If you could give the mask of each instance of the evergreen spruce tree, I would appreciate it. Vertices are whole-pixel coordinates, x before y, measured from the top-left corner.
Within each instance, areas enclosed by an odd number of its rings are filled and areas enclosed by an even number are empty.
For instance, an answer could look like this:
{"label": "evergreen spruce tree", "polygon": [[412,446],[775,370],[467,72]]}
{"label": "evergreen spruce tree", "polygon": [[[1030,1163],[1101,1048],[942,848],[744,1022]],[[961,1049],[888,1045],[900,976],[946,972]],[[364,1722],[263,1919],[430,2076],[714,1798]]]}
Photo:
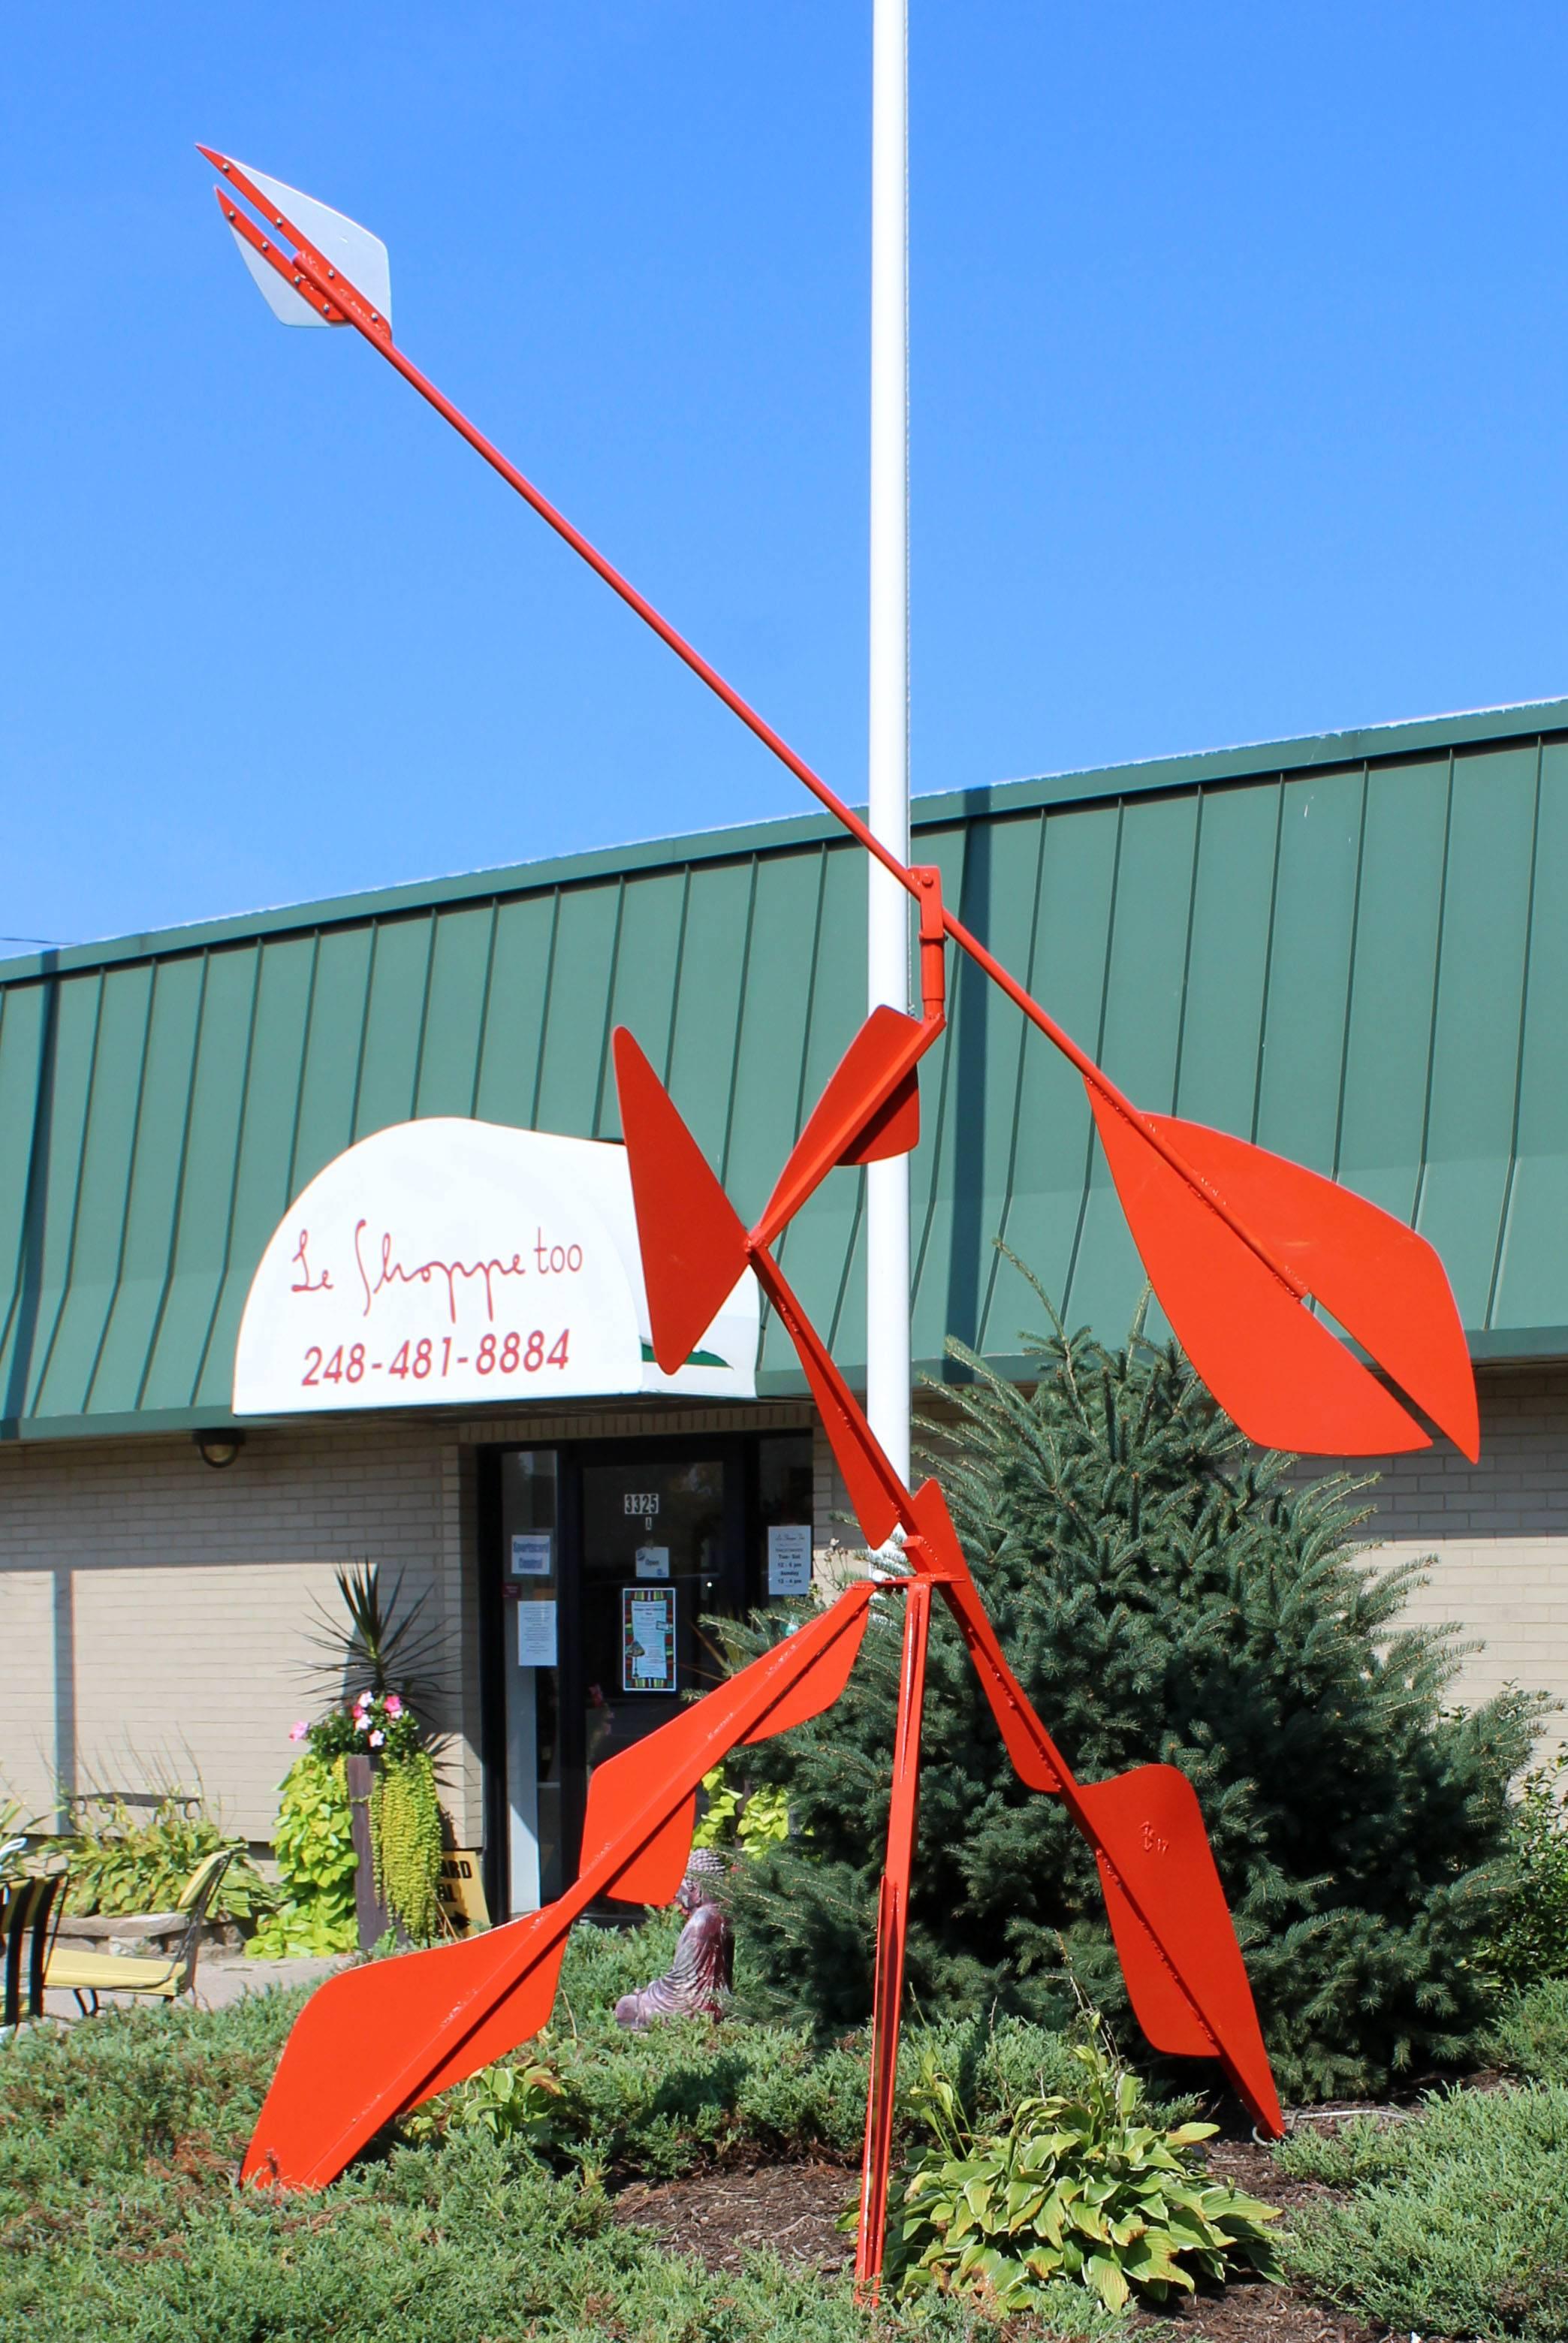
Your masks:
{"label": "evergreen spruce tree", "polygon": [[[1514,1691],[1463,1715],[1442,1705],[1461,1652],[1451,1632],[1401,1622],[1420,1564],[1374,1571],[1357,1558],[1364,1480],[1302,1477],[1287,1457],[1253,1451],[1213,1403],[1177,1348],[1146,1342],[1140,1324],[1119,1353],[1062,1330],[1029,1345],[1040,1376],[1031,1393],[1011,1386],[956,1344],[972,1373],[951,1438],[925,1462],[940,1477],[976,1579],[1016,1674],[1080,1777],[1093,1782],[1150,1760],[1176,1764],[1195,1784],[1246,1958],[1281,2090],[1292,2098],[1355,2095],[1473,2056],[1491,2004],[1476,1954],[1499,1919],[1511,1777],[1527,1760],[1538,1709]],[[1091,1857],[1056,1801],[1026,1792],[1015,1778],[957,1635],[937,1604],[930,1653],[908,1976],[926,2014],[1012,2008],[1050,2025],[1070,2018],[1070,1971],[1136,2045]],[[902,1601],[879,1596],[849,1690],[823,1719],[732,1759],[746,1782],[779,1782],[790,1799],[792,1838],[741,1867],[733,1896],[743,2002],[754,2012],[838,2030],[868,2016],[877,1893],[887,1819]],[[730,1632],[738,1664],[789,1624],[776,1612]]]}

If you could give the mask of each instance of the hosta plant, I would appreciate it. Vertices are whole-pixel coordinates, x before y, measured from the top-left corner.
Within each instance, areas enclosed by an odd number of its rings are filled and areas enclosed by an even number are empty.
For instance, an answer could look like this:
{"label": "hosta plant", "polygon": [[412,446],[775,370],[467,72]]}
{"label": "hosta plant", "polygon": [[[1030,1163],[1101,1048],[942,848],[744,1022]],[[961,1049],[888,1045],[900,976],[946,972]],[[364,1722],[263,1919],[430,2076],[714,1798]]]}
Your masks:
{"label": "hosta plant", "polygon": [[1075,2091],[1023,2098],[1001,2128],[979,2134],[972,2128],[953,2077],[930,2051],[921,2060],[910,2112],[930,2137],[896,2176],[888,2269],[905,2294],[925,2289],[980,2294],[998,2314],[1048,2307],[1050,2290],[1066,2279],[1084,2286],[1111,2310],[1120,2310],[1135,2292],[1158,2304],[1193,2288],[1199,2275],[1221,2282],[1240,2265],[1272,2280],[1281,2274],[1267,2227],[1278,2211],[1199,2170],[1195,2150],[1217,2127],[1191,2121],[1170,2129],[1151,2119],[1140,2083],[1121,2066],[1098,2025],[1071,2052],[1082,2077]]}

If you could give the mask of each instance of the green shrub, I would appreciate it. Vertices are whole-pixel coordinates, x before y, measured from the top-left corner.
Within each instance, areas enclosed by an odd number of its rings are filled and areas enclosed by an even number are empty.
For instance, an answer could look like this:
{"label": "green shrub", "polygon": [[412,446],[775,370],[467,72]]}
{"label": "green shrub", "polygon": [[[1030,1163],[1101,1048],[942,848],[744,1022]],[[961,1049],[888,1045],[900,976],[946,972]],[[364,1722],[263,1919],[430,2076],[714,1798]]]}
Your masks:
{"label": "green shrub", "polygon": [[1521,2343],[1560,2343],[1568,2333],[1568,2086],[1555,2083],[1515,2090],[1460,2092],[1429,2099],[1419,2117],[1383,2127],[1348,2125],[1338,2139],[1294,2136],[1277,2153],[1285,2172],[1353,2190],[1347,2203],[1303,2207],[1287,2249],[1292,2267],[1318,2291],[1385,2329],[1458,2337],[1518,2338]]}
{"label": "green shrub", "polygon": [[1501,1925],[1483,1957],[1508,1986],[1524,1989],[1544,1979],[1568,1977],[1568,1749],[1550,1763],[1524,1775],[1512,1816],[1509,1873]]}
{"label": "green shrub", "polygon": [[1524,1993],[1511,1997],[1500,2014],[1486,2046],[1490,2056],[1501,2068],[1528,2082],[1547,2081],[1568,2086],[1568,1978],[1559,1977],[1546,1980]]}
{"label": "green shrub", "polygon": [[902,2291],[976,2292],[1000,2314],[1048,2308],[1064,2279],[1089,2288],[1110,2310],[1122,2310],[1135,2292],[1157,2303],[1196,2288],[1193,2271],[1221,2283],[1238,2264],[1272,2278],[1279,2275],[1277,2256],[1264,2227],[1276,2211],[1197,2170],[1193,2151],[1217,2127],[1193,2121],[1171,2129],[1151,2121],[1141,2087],[1113,2058],[1100,2029],[1068,2053],[1078,2071],[1071,2091],[1022,2097],[997,2129],[979,2130],[941,2059],[927,2048],[910,2101],[930,2140],[899,2170],[891,2196],[891,2275]]}
{"label": "green shrub", "polygon": [[343,1757],[323,1758],[308,1749],[297,1759],[282,1783],[275,1844],[282,1891],[280,1900],[247,1944],[247,1953],[256,1958],[280,1958],[307,1954],[322,1955],[355,1949],[357,1940],[354,1899],[355,1865],[350,1807]]}
{"label": "green shrub", "polygon": [[168,1788],[145,1817],[114,1792],[93,1792],[73,1802],[74,1830],[55,1845],[70,1870],[65,1912],[79,1915],[125,1915],[168,1911],[200,1863],[225,1845],[236,1850],[209,1908],[214,1917],[247,1920],[268,1908],[273,1894],[250,1863],[243,1839],[226,1835],[206,1811],[201,1795]]}
{"label": "green shrub", "polygon": [[[1417,1570],[1372,1571],[1358,1559],[1359,1486],[1339,1476],[1303,1481],[1284,1458],[1247,1448],[1176,1350],[1131,1338],[1120,1351],[1060,1331],[1030,1345],[1039,1384],[1023,1392],[972,1361],[950,1450],[935,1459],[980,1589],[1022,1685],[1081,1777],[1096,1782],[1151,1761],[1175,1764],[1194,1782],[1243,1949],[1277,2078],[1287,2098],[1384,2089],[1395,2074],[1474,2064],[1497,1995],[1480,1956],[1498,1925],[1509,1835],[1508,1782],[1527,1759],[1539,1710],[1514,1692],[1462,1715],[1447,1704],[1456,1650],[1442,1630],[1411,1626],[1402,1614]],[[1010,2007],[1053,2027],[1070,2022],[1072,1976],[1119,2024],[1127,2008],[1093,1858],[1060,1804],[1018,1784],[957,1632],[939,1611],[930,1638],[919,1849],[910,1901],[908,1971],[927,2007]],[[741,2013],[839,2033],[868,2014],[900,1661],[896,1604],[874,1613],[847,1692],[822,1718],[730,1758],[738,1781],[779,1785],[799,1834],[737,1870],[731,1887]],[[738,1664],[788,1627],[781,1611],[733,1635]]]}

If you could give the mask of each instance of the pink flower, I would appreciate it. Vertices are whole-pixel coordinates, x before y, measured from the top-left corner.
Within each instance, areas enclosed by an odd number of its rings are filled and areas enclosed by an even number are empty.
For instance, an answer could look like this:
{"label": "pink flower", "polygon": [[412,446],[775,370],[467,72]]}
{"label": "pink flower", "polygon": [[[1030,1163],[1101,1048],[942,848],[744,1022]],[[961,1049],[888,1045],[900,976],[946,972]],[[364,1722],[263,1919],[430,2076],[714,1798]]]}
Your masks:
{"label": "pink flower", "polygon": [[394,1692],[388,1694],[386,1697],[384,1704],[387,1714],[395,1719],[403,1714],[403,1704],[399,1695]]}
{"label": "pink flower", "polygon": [[385,1734],[379,1730],[370,1732],[369,1738],[371,1747],[379,1747],[384,1744],[386,1737]]}
{"label": "pink flower", "polygon": [[299,1720],[292,1726],[288,1736],[291,1742],[296,1743],[303,1741],[307,1735],[309,1728],[307,1720]]}

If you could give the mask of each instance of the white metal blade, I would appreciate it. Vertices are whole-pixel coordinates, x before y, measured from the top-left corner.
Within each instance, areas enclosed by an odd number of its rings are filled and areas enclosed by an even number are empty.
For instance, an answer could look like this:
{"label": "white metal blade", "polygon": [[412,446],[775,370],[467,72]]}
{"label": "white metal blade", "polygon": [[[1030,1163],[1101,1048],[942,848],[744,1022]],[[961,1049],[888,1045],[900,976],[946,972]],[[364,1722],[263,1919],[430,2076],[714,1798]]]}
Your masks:
{"label": "white metal blade", "polygon": [[328,320],[313,308],[231,225],[230,231],[246,266],[274,314],[286,325],[328,327]]}
{"label": "white metal blade", "polygon": [[[386,244],[355,221],[248,165],[237,165],[246,176],[327,259],[337,266],[389,327],[391,322],[389,258]],[[236,237],[253,276],[279,320],[289,325],[322,325],[327,322],[256,255]]]}

